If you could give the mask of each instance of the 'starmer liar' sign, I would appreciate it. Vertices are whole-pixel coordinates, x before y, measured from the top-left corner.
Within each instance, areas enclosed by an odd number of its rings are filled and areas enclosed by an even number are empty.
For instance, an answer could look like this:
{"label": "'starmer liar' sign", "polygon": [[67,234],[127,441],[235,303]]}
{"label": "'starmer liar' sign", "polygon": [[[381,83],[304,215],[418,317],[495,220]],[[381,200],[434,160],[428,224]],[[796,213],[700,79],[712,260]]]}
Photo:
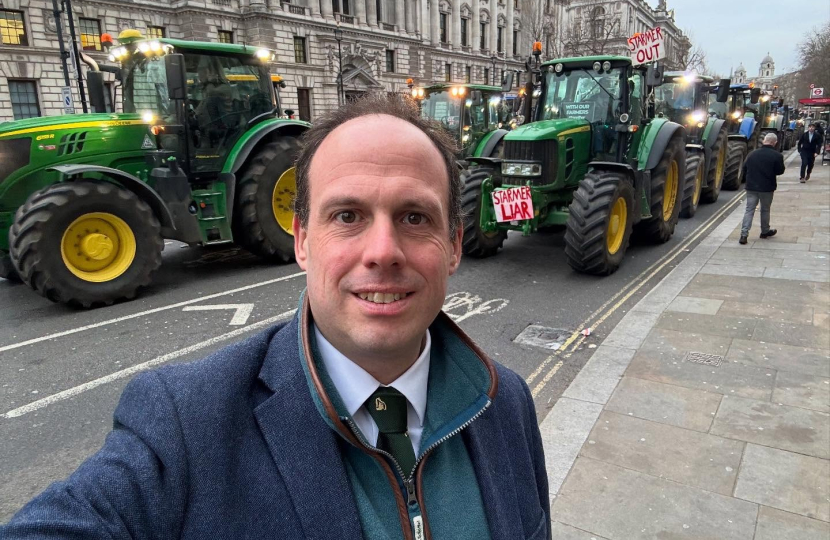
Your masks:
{"label": "'starmer liar' sign", "polygon": [[637,65],[662,59],[666,56],[664,40],[664,35],[660,26],[640,33],[634,34],[627,42],[631,57],[634,65]]}

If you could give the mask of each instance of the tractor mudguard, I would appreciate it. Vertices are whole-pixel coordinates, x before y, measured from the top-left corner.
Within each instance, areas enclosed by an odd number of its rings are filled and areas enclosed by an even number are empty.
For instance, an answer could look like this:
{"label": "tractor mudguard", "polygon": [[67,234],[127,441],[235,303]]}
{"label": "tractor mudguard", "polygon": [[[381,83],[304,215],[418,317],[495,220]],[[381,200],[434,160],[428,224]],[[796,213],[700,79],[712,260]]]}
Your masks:
{"label": "tractor mudguard", "polygon": [[623,163],[604,161],[591,161],[588,165],[588,170],[611,170],[624,173],[629,179],[633,185],[635,184],[636,174],[634,168],[627,164]]}
{"label": "tractor mudguard", "polygon": [[719,134],[725,122],[725,119],[717,119],[712,125],[710,129],[706,134],[706,138],[704,144],[707,151],[711,150],[717,140]]}
{"label": "tractor mudguard", "polygon": [[482,143],[477,150],[476,155],[486,157],[490,157],[495,148],[508,132],[507,130],[497,129],[492,132]]}
{"label": "tractor mudguard", "polygon": [[739,132],[739,134],[743,136],[748,140],[752,137],[757,121],[752,117],[746,117],[742,120]]}
{"label": "tractor mudguard", "polygon": [[665,124],[659,128],[658,132],[652,143],[649,151],[647,160],[643,168],[641,160],[640,165],[640,169],[649,171],[655,168],[658,164],[662,156],[672,137],[678,134],[684,140],[686,139],[685,128],[679,124],[672,122],[665,122]]}
{"label": "tractor mudguard", "polygon": [[274,119],[273,120],[260,122],[253,127],[253,129],[241,137],[237,142],[229,154],[222,170],[223,173],[237,173],[243,166],[246,162],[249,156],[263,139],[277,131],[282,135],[298,136],[305,132],[311,126],[308,123],[294,120]]}
{"label": "tractor mudguard", "polygon": [[175,230],[174,220],[165,202],[156,191],[140,179],[126,172],[113,168],[93,165],[71,164],[51,166],[46,170],[55,170],[71,181],[72,177],[89,173],[97,173],[107,176],[118,184],[132,192],[151,207],[162,227],[171,230]]}
{"label": "tractor mudguard", "polygon": [[499,169],[502,159],[498,158],[482,157],[471,157],[467,161],[475,164],[488,166]]}

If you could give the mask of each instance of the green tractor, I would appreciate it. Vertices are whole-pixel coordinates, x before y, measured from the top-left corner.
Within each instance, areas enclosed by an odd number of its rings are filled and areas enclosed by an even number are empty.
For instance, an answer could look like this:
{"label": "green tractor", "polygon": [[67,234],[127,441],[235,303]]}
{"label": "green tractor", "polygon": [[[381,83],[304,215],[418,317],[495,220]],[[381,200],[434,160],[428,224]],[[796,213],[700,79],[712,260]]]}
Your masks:
{"label": "green tractor", "polygon": [[784,101],[770,97],[770,105],[764,116],[758,120],[761,124],[759,136],[761,141],[767,133],[774,133],[778,138],[775,148],[780,151],[788,150],[786,133],[789,125],[790,111],[789,107],[784,105]]}
{"label": "green tractor", "polygon": [[[726,121],[709,114],[709,103],[713,80],[711,77],[681,72],[666,72],[661,87],[655,88],[655,109],[658,118],[666,118],[686,127],[686,174],[681,212],[681,217],[689,218],[694,216],[700,202],[709,203],[715,202],[719,196],[726,171],[728,135]],[[719,87],[724,89],[716,96],[721,104],[728,100],[729,79],[720,81]]]}
{"label": "green tractor", "polygon": [[791,111],[790,121],[787,126],[785,135],[784,150],[788,150],[797,146],[797,143],[804,131],[804,121],[798,111]]}
{"label": "green tractor", "polygon": [[[298,137],[310,127],[307,123],[281,118],[278,97],[267,68],[272,52],[242,45],[205,43],[169,39],[145,40],[136,31],[124,31],[110,57],[120,65],[109,68],[121,83],[124,113],[43,117],[0,124],[0,276],[20,279],[49,300],[89,308],[135,297],[140,288],[149,284],[160,265],[165,238],[199,246],[234,242],[269,260],[288,261],[293,257],[292,202],[295,189],[293,162],[299,148]],[[89,72],[88,79],[93,109],[104,111],[102,73]]]}
{"label": "green tractor", "polygon": [[649,241],[664,242],[671,238],[680,213],[685,169],[685,128],[667,118],[656,118],[651,96],[653,88],[662,84],[662,75],[656,67],[634,66],[630,57],[600,56],[561,59],[540,63],[535,49],[536,63],[530,62],[526,93],[540,92],[533,115],[527,106],[524,116],[531,120],[505,135],[503,159],[473,159],[479,166],[471,170],[465,186],[464,201],[465,218],[463,253],[480,258],[497,254],[509,231],[519,231],[526,236],[542,228],[565,228],[566,255],[570,265],[580,272],[607,276],[620,266],[633,231]]}
{"label": "green tractor", "polygon": [[[757,148],[759,144],[760,130],[761,126],[758,119],[764,115],[767,109],[767,100],[761,100],[761,90],[746,84],[734,84],[729,86],[729,99],[725,102],[718,101],[710,102],[709,109],[710,113],[719,119],[725,120],[728,136],[726,163],[722,189],[731,190],[738,190],[743,180],[741,173],[743,164],[748,153]],[[711,91],[721,93],[726,84],[716,87]]]}
{"label": "green tractor", "polygon": [[418,103],[422,116],[439,122],[455,139],[460,150],[458,164],[465,171],[469,165],[469,158],[500,156],[503,138],[511,127],[512,116],[511,105],[503,99],[503,91],[500,87],[486,85],[442,83],[425,87],[416,87],[412,89],[412,96]]}

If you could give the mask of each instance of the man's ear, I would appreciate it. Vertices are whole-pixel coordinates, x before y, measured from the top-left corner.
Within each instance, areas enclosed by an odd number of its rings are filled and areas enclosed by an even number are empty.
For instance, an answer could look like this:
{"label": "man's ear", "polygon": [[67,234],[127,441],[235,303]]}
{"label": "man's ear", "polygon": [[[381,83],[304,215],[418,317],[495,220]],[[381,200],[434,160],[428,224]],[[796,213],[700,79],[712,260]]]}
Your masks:
{"label": "man's ear", "polygon": [[453,275],[457,270],[460,264],[462,253],[463,223],[459,221],[456,227],[456,230],[451,241],[452,247],[452,258],[450,262],[449,275]]}
{"label": "man's ear", "polygon": [[293,218],[292,228],[294,235],[294,242],[295,258],[297,263],[303,271],[307,270],[307,261],[308,257],[307,242],[307,231],[302,226],[296,213]]}

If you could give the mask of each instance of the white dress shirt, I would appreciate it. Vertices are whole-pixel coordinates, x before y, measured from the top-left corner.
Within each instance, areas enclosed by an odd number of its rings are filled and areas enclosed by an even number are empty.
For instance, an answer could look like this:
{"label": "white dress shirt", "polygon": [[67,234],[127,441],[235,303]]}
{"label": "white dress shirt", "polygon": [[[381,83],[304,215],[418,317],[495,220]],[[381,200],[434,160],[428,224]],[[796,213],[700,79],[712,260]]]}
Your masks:
{"label": "white dress shirt", "polygon": [[[363,404],[382,384],[357,364],[338,351],[321,333],[315,323],[314,328],[317,344],[326,369],[334,384],[347,410],[368,442],[373,445],[377,446],[378,430],[377,426]],[[416,457],[418,454],[425,416],[430,359],[431,337],[427,329],[424,347],[419,357],[411,367],[388,386],[394,388],[407,398],[407,429]]]}

